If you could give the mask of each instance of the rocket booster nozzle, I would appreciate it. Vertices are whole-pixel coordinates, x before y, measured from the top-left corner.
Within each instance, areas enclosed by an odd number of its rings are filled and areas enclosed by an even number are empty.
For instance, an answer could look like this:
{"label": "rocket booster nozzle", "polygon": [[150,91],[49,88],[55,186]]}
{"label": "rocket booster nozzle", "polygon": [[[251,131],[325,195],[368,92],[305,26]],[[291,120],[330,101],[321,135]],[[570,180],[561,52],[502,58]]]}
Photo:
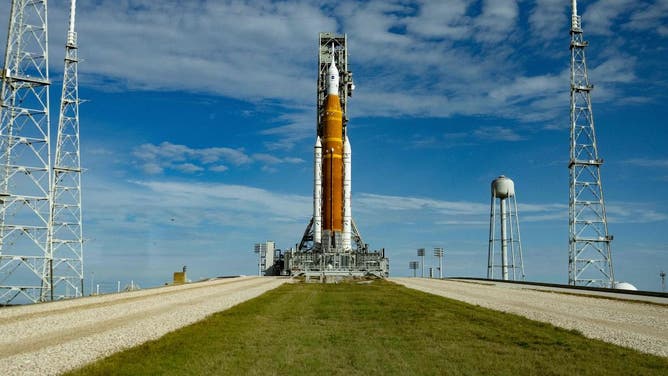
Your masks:
{"label": "rocket booster nozzle", "polygon": [[332,59],[328,72],[328,90],[327,95],[339,95],[339,72],[336,66],[335,51],[333,43],[332,45],[331,53]]}

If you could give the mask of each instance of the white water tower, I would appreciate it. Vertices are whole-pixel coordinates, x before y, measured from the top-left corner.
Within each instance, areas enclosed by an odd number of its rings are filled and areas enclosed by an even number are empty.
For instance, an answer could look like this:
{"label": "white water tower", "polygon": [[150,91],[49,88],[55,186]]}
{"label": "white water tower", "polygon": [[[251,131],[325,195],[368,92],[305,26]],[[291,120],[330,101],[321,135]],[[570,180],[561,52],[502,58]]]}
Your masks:
{"label": "white water tower", "polygon": [[[491,194],[490,223],[487,279],[516,280],[525,280],[520,234],[518,214],[514,183],[511,179],[502,175],[491,182]],[[498,200],[498,211],[496,204]]]}

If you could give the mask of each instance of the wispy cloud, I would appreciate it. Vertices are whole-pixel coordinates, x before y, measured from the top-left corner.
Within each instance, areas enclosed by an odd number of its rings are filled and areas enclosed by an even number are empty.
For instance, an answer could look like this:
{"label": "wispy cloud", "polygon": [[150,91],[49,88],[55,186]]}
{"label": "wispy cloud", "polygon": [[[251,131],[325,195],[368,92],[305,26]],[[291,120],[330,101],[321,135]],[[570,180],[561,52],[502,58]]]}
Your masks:
{"label": "wispy cloud", "polygon": [[428,135],[414,134],[407,144],[402,143],[402,145],[415,149],[429,149],[433,148],[446,149],[457,147],[465,147],[483,144],[501,142],[515,142],[527,139],[521,132],[522,130],[515,127],[499,126],[483,126],[462,132],[455,132],[432,135]]}
{"label": "wispy cloud", "polygon": [[519,10],[517,1],[513,0],[484,0],[483,7],[481,15],[475,19],[475,23],[477,30],[476,39],[485,42],[492,43],[505,40],[510,33],[515,29],[518,18]]}
{"label": "wispy cloud", "polygon": [[668,168],[668,159],[658,159],[636,158],[628,159],[621,162],[624,164],[641,167],[648,167],[655,168],[653,167],[664,168]]}
{"label": "wispy cloud", "polygon": [[586,28],[587,32],[593,34],[599,34],[608,35],[613,33],[613,23],[619,21],[619,17],[624,14],[629,14],[634,8],[638,6],[638,2],[634,0],[600,0],[587,7],[584,12],[579,12],[583,17],[583,28]]}
{"label": "wispy cloud", "polygon": [[570,6],[570,3],[560,0],[536,0],[534,6],[529,15],[529,22],[531,29],[531,35],[539,38],[543,41],[552,40],[554,35],[558,35],[560,31],[565,31],[569,24],[569,20],[564,17],[565,9]]}
{"label": "wispy cloud", "polygon": [[280,164],[297,164],[305,162],[301,158],[287,157],[283,158],[273,155],[261,153],[256,153],[249,155],[242,149],[219,147],[203,148],[199,149],[167,142],[163,142],[159,145],[145,144],[136,147],[132,154],[137,158],[136,162],[147,174],[159,174],[167,170],[173,170],[191,174],[205,171],[224,172],[229,169],[228,163],[235,166],[247,165],[255,162],[260,163],[265,167]]}
{"label": "wispy cloud", "polygon": [[614,223],[641,223],[662,222],[668,220],[668,213],[664,213],[657,210],[655,206],[649,203],[617,202],[612,202],[606,206],[609,222]]}
{"label": "wispy cloud", "polygon": [[447,2],[421,1],[417,15],[405,18],[405,24],[408,31],[417,35],[428,38],[446,38],[454,40],[464,39],[467,35],[471,26],[471,19],[466,15],[470,2],[463,0],[452,0]]}
{"label": "wispy cloud", "polygon": [[653,3],[648,4],[642,9],[638,10],[632,14],[629,21],[624,26],[625,28],[638,31],[654,31],[659,35],[663,37],[668,36],[668,1],[663,0],[659,0]]}
{"label": "wispy cloud", "polygon": [[475,137],[483,140],[494,141],[519,141],[525,139],[514,130],[510,128],[498,126],[490,127],[476,129],[473,133]]}

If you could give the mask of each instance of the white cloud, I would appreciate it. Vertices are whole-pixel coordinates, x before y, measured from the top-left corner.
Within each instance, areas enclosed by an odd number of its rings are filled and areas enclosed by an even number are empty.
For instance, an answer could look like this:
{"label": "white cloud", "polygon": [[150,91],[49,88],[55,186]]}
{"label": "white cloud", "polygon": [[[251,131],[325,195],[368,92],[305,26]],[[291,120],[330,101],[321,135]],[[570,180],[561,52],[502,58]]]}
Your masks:
{"label": "white cloud", "polygon": [[201,167],[191,163],[184,163],[182,164],[178,164],[174,166],[175,169],[182,172],[187,173],[194,173],[204,171],[204,168]]}
{"label": "white cloud", "polygon": [[541,38],[543,40],[552,40],[563,31],[566,36],[566,31],[570,26],[570,20],[564,17],[564,9],[568,7],[570,10],[570,3],[560,0],[536,0],[535,4],[530,13],[529,18],[529,22],[531,29],[531,35]]}
{"label": "white cloud", "polygon": [[668,220],[668,214],[657,211],[654,205],[650,203],[615,202],[611,202],[606,207],[609,223],[641,223],[662,222]]}
{"label": "white cloud", "polygon": [[158,145],[150,144],[142,144],[134,149],[133,154],[137,158],[137,162],[145,172],[152,174],[158,174],[164,172],[165,169],[172,169],[187,173],[203,171],[205,166],[221,161],[228,162],[237,165],[241,165],[251,163],[251,158],[241,150],[221,147],[198,149],[194,149],[184,145],[179,145],[168,142],[164,142]]}
{"label": "white cloud", "polygon": [[474,131],[474,136],[483,140],[494,141],[520,141],[524,139],[523,137],[514,130],[510,128],[498,126],[493,127],[479,128]]}
{"label": "white cloud", "polygon": [[261,153],[257,153],[252,156],[254,160],[263,162],[268,165],[274,165],[283,163],[292,164],[296,164],[303,163],[305,160],[298,158],[290,158],[292,157],[284,158],[280,158],[274,155]]}
{"label": "white cloud", "polygon": [[217,165],[209,168],[211,171],[218,172],[223,172],[228,170],[229,169],[227,166],[221,165]]}
{"label": "white cloud", "polygon": [[588,33],[595,34],[609,35],[616,31],[612,30],[617,28],[615,22],[620,20],[620,16],[630,13],[636,7],[638,2],[634,0],[600,0],[588,6],[584,12],[580,11],[579,12],[583,19],[582,24],[583,29]]}
{"label": "white cloud", "polygon": [[474,21],[478,30],[476,37],[480,41],[492,43],[505,40],[511,32],[515,29],[519,12],[517,1],[513,0],[484,0],[482,14]]}
{"label": "white cloud", "polygon": [[[223,161],[237,166],[247,165],[253,163],[263,163],[265,168],[269,165],[304,163],[303,159],[292,157],[286,157],[282,158],[271,154],[257,153],[250,155],[246,154],[243,150],[223,147],[215,147],[198,149],[163,141],[160,145],[148,144],[143,144],[135,148],[133,154],[137,159],[136,163],[148,174],[160,174],[169,169],[186,173],[195,173],[207,170],[215,172],[224,172],[230,168],[225,165],[218,164]],[[271,171],[277,171],[273,167]]]}
{"label": "white cloud", "polygon": [[629,56],[615,56],[617,57],[612,57],[590,70],[590,79],[594,82],[619,84],[622,83],[628,83],[637,80],[637,78],[634,72],[634,66],[636,62],[636,58]]}
{"label": "white cloud", "polygon": [[636,158],[632,158],[634,159],[629,159],[621,162],[624,164],[642,167],[656,168],[654,167],[663,168],[668,168],[668,159],[658,159]]}
{"label": "white cloud", "polygon": [[623,27],[633,30],[640,31],[653,30],[662,37],[668,36],[668,27],[665,25],[668,24],[668,0],[657,0],[653,3],[649,4],[645,7],[634,12],[631,16],[629,21]]}
{"label": "white cloud", "polygon": [[142,169],[148,174],[160,174],[164,172],[164,168],[163,168],[159,165],[156,163],[150,162],[148,162],[143,164]]}
{"label": "white cloud", "polygon": [[466,16],[467,9],[471,3],[463,0],[452,0],[447,2],[425,1],[420,1],[420,7],[416,16],[406,18],[404,22],[408,31],[427,38],[446,38],[454,40],[460,40],[466,38],[471,31],[472,26],[470,18]]}

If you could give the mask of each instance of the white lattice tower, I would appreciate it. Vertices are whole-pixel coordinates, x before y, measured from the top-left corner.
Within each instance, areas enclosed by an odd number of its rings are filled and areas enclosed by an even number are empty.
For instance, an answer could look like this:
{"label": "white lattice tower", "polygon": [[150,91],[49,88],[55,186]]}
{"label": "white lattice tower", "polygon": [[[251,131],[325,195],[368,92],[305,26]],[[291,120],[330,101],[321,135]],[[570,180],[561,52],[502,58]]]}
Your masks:
{"label": "white lattice tower", "polygon": [[43,301],[51,298],[49,233],[51,164],[50,166],[49,94],[47,0],[13,0],[11,4],[8,37],[2,74],[2,84],[0,116],[0,304]]}
{"label": "white lattice tower", "polygon": [[569,285],[614,287],[614,279],[611,252],[612,237],[608,232],[606,213],[600,174],[600,166],[604,163],[598,154],[590,92],[594,87],[589,83],[585,55],[585,49],[588,43],[584,41],[580,17],[577,13],[577,1],[572,0],[572,24],[570,32],[571,38],[570,48],[571,52],[570,127],[570,158],[569,163],[570,189],[569,212]]}
{"label": "white lattice tower", "polygon": [[75,28],[76,0],[71,0],[70,22],[66,41],[62,92],[61,97],[56,149],[53,171],[51,230],[52,228],[51,245],[53,260],[53,287],[55,299],[78,297],[83,295],[83,242],[81,192],[80,138],[79,125],[78,62],[77,34]]}

